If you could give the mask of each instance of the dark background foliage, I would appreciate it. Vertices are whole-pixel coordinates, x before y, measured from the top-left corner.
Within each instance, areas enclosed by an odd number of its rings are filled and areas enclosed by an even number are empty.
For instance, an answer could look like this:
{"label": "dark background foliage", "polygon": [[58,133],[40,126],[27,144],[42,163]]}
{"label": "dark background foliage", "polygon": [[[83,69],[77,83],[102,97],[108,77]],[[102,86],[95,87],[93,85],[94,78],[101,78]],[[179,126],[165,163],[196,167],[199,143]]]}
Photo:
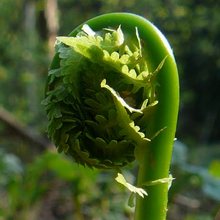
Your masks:
{"label": "dark background foliage", "polygon": [[[176,177],[170,195],[170,219],[212,219],[217,210],[220,199],[219,179],[220,161],[220,106],[219,97],[220,75],[220,2],[213,0],[194,1],[166,0],[128,0],[124,1],[114,0],[6,0],[0,0],[0,7],[0,141],[1,158],[0,167],[0,190],[3,200],[0,204],[0,219],[15,219],[15,214],[18,219],[39,219],[39,214],[44,219],[70,219],[70,215],[75,219],[132,219],[132,210],[126,206],[127,193],[115,185],[111,174],[101,173],[94,173],[86,180],[88,184],[83,187],[80,183],[90,171],[84,170],[75,166],[63,157],[57,158],[56,154],[47,152],[55,149],[46,138],[46,131],[47,121],[43,108],[40,103],[43,98],[48,66],[53,55],[53,46],[56,35],[66,35],[85,20],[104,13],[121,11],[139,14],[151,20],[165,35],[171,43],[177,62],[179,71],[181,91],[180,111],[177,132],[178,141],[175,147],[172,173]],[[47,211],[43,210],[44,204],[48,205]],[[132,175],[132,170],[128,170],[128,175]],[[23,187],[29,184],[26,191]],[[101,211],[96,213],[97,206]],[[51,165],[52,160],[58,161]],[[21,193],[25,191],[26,198]]]}

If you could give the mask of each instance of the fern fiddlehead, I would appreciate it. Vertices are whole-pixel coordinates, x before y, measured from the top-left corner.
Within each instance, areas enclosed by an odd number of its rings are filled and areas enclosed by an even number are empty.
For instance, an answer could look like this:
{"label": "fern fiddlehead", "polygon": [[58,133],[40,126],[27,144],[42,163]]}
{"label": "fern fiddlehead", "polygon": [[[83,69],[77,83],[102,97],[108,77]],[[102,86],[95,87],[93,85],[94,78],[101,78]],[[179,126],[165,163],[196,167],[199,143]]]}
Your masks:
{"label": "fern fiddlehead", "polygon": [[[114,13],[101,16],[90,20],[77,28],[67,37],[57,37],[56,54],[49,70],[46,92],[46,96],[43,102],[49,119],[48,134],[57,147],[59,152],[63,152],[73,157],[76,162],[91,167],[110,169],[120,168],[137,159],[140,167],[138,183],[141,187],[146,182],[168,176],[170,159],[175,131],[178,105],[178,80],[175,63],[171,50],[162,36],[154,26],[138,16],[124,13]],[[157,208],[165,208],[167,189],[165,193],[162,185],[162,193],[165,199]],[[136,219],[146,219],[146,215],[136,214]],[[144,203],[137,201],[137,210],[141,209]],[[162,128],[167,128],[158,137],[154,137]],[[166,152],[161,146],[162,141],[166,141]],[[160,218],[155,217],[149,219],[164,219],[165,211]],[[158,158],[162,152],[165,159]],[[151,196],[149,192],[149,198],[155,194],[153,189]],[[168,105],[172,106],[172,110],[168,110]]]}
{"label": "fern fiddlehead", "polygon": [[57,37],[56,49],[60,60],[60,67],[50,70],[47,97],[44,102],[47,108],[50,123],[48,127],[48,132],[50,137],[58,147],[58,151],[62,151],[70,155],[79,163],[85,165],[92,167],[105,168],[114,168],[123,166],[134,160],[134,152],[135,146],[142,142],[147,142],[151,140],[145,136],[146,131],[142,121],[146,117],[148,110],[156,104],[155,95],[155,73],[149,72],[140,41],[137,27],[133,29],[134,40],[132,41],[124,34],[120,26],[115,29],[102,29],[100,33],[96,33],[85,24],[75,37]]}

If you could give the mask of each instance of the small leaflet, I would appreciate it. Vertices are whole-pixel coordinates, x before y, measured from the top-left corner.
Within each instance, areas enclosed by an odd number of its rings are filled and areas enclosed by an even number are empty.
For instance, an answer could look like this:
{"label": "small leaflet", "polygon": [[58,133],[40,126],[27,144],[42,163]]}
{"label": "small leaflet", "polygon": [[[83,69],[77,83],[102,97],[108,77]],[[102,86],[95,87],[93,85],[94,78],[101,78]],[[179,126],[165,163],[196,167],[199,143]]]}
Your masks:
{"label": "small leaflet", "polygon": [[128,183],[124,177],[121,173],[118,173],[116,178],[115,179],[116,181],[124,186],[130,191],[133,193],[135,193],[142,197],[143,198],[148,195],[146,191],[144,189],[137,187],[133,186],[132,184]]}
{"label": "small leaflet", "polygon": [[173,178],[171,174],[166,178],[163,178],[147,182],[142,185],[147,186],[151,186],[161,184],[168,183],[168,189],[171,187],[172,183],[172,181],[176,178]]}
{"label": "small leaflet", "polygon": [[128,111],[132,113],[135,112],[142,114],[143,114],[142,109],[136,109],[128,105],[124,100],[124,99],[119,96],[115,90],[106,84],[106,79],[103,79],[101,83],[101,87],[106,89],[109,90],[112,95],[120,102],[123,107],[125,107]]}

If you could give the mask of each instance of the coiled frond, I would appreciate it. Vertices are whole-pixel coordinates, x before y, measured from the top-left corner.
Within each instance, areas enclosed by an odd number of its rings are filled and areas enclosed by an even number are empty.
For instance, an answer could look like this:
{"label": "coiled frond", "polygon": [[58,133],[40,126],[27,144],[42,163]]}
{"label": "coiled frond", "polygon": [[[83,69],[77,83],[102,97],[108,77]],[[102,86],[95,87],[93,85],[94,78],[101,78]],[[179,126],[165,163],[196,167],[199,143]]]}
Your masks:
{"label": "coiled frond", "polygon": [[157,84],[155,76],[162,67],[164,60],[159,64],[157,69],[153,72],[148,71],[148,65],[145,53],[142,49],[141,41],[137,27],[133,31],[133,36],[129,36],[122,32],[124,27],[108,28],[94,32],[88,25],[84,25],[75,37],[57,37],[56,50],[59,61],[59,65],[49,70],[46,96],[43,102],[46,109],[49,121],[48,130],[48,135],[55,144],[59,151],[71,156],[80,164],[98,168],[117,168],[127,165],[135,159],[135,148],[139,145],[150,141],[146,128],[146,119],[154,107],[157,103],[156,90]]}

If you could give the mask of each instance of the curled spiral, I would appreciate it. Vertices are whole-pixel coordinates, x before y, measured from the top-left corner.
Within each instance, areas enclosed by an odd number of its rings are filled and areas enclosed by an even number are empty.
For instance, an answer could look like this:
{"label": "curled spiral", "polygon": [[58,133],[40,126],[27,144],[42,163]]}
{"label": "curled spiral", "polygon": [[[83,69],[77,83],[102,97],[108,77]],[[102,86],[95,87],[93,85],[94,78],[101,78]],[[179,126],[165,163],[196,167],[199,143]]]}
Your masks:
{"label": "curled spiral", "polygon": [[125,33],[122,25],[115,27],[107,27],[101,30],[93,31],[89,25],[85,24],[71,37],[57,37],[55,61],[56,65],[52,65],[49,71],[45,98],[43,101],[49,121],[48,130],[48,134],[50,138],[55,144],[59,151],[71,156],[78,163],[91,167],[109,169],[122,167],[132,162],[135,158],[135,150],[139,144],[151,141],[147,132],[146,123],[147,119],[157,103],[156,90],[158,84],[156,80],[156,75],[162,67],[164,60],[159,64],[157,69],[153,72],[149,71],[148,64],[142,40],[139,35],[138,27],[131,30],[129,34]]}

